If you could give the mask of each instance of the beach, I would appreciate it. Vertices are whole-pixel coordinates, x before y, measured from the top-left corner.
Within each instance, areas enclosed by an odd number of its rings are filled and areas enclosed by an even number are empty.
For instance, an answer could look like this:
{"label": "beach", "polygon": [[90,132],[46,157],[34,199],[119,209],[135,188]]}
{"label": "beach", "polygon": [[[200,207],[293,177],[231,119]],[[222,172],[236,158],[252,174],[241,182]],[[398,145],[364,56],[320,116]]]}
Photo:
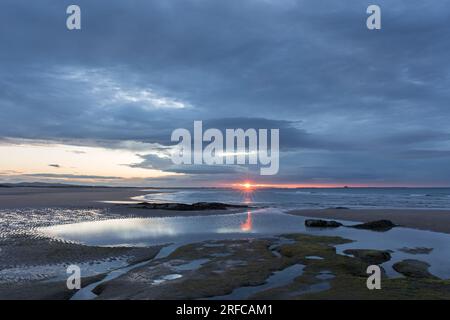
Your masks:
{"label": "beach", "polygon": [[450,233],[450,210],[408,209],[332,209],[310,210],[304,209],[302,210],[293,210],[288,212],[291,214],[315,218],[334,219],[365,222],[384,219],[392,221],[396,224],[406,227],[445,233]]}
{"label": "beach", "polygon": [[[159,217],[165,216],[200,215],[227,213],[231,211],[216,211],[212,212],[204,211],[177,211],[157,210],[145,211],[129,207],[125,208],[115,205],[121,202],[133,202],[132,198],[148,194],[161,192],[156,190],[142,188],[70,187],[65,188],[57,187],[50,188],[46,187],[16,187],[12,188],[0,188],[0,209],[37,208],[63,208],[84,209],[88,208],[103,209],[108,209],[108,213],[117,212],[121,215],[126,216],[130,215]],[[450,233],[450,210],[426,209],[337,209],[307,209],[289,210],[289,214],[311,217],[365,222],[374,220],[387,219],[406,227],[432,231]]]}
{"label": "beach", "polygon": [[[157,209],[150,209],[152,204],[138,204],[144,199],[161,194],[173,196],[178,190],[146,190],[138,188],[57,188],[0,188],[0,299],[351,299],[450,298],[446,259],[449,212],[444,210],[327,209],[313,210],[283,210],[264,206],[232,207],[224,209],[218,203],[206,203],[198,208],[189,204],[157,205]],[[389,291],[369,292],[365,286],[366,268],[373,263],[383,265],[383,282]],[[386,232],[377,232],[347,228],[351,223],[379,220],[387,219],[403,227]],[[81,267],[83,289],[76,292],[67,289],[65,283],[67,276],[66,269],[71,263]],[[304,228],[305,217],[336,219],[345,225],[335,229]],[[207,190],[183,191],[191,195],[196,192],[204,195]],[[424,235],[421,230],[436,231]],[[407,290],[413,292],[405,296]]]}
{"label": "beach", "polygon": [[17,208],[23,208],[28,207],[32,208],[47,207],[76,207],[80,208],[93,207],[110,207],[111,205],[102,201],[129,201],[131,197],[137,196],[150,193],[152,190],[143,191],[143,188],[119,188],[97,187],[20,187],[0,188],[0,209]]}

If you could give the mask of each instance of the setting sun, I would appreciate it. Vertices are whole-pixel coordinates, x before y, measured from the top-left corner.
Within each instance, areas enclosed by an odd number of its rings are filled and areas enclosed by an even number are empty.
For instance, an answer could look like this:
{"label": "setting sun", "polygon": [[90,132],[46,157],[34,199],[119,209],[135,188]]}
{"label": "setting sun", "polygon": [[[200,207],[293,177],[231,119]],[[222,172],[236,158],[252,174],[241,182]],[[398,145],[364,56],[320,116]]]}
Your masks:
{"label": "setting sun", "polygon": [[239,189],[246,191],[252,191],[255,187],[256,189],[257,185],[255,185],[249,182],[245,182],[243,183],[235,184],[235,188],[236,187]]}

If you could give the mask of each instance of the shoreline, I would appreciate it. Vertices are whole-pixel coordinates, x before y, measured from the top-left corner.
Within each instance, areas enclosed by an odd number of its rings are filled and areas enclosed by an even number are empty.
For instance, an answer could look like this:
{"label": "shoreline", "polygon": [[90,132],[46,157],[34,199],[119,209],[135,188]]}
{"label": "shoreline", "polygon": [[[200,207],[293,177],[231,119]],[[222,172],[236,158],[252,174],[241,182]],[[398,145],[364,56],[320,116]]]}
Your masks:
{"label": "shoreline", "polygon": [[368,222],[376,220],[389,220],[402,227],[417,229],[427,231],[437,232],[450,234],[450,210],[410,209],[299,209],[286,211],[287,214],[297,215],[307,217],[329,219],[335,219],[347,221],[364,222]]}
{"label": "shoreline", "polygon": [[[159,193],[160,191],[143,188],[125,187],[73,187],[69,188],[47,187],[17,187],[12,188],[0,188],[0,211],[29,209],[39,211],[46,208],[75,210],[80,209],[99,210],[99,216],[103,218],[132,217],[162,217],[210,215],[239,213],[247,210],[246,208],[219,210],[209,210],[191,211],[135,208],[117,203],[130,201],[135,197],[151,193]],[[380,209],[289,209],[284,213],[314,218],[335,219],[359,222],[366,222],[384,219],[389,220],[401,226],[415,229],[446,233],[450,234],[450,210],[434,209],[404,209]],[[73,222],[79,219],[83,220],[81,215],[73,216]]]}
{"label": "shoreline", "polygon": [[[114,270],[126,268],[141,261],[149,261],[113,279],[102,282],[94,288],[97,299],[191,299],[217,297],[230,294],[250,283],[255,286],[262,285],[274,274],[282,274],[291,267],[302,265],[308,272],[288,281],[285,286],[268,288],[248,297],[291,299],[312,297],[317,298],[338,298],[356,290],[360,299],[375,297],[360,285],[360,273],[365,274],[366,262],[357,257],[336,254],[335,245],[353,242],[337,236],[325,236],[301,234],[282,234],[267,238],[212,240],[189,243],[178,248],[166,257],[153,261],[162,246],[129,247],[91,246],[40,236],[34,232],[40,226],[133,217],[162,217],[231,214],[249,210],[248,208],[190,211],[136,208],[132,206],[99,201],[129,201],[131,197],[152,192],[139,188],[101,188],[96,190],[85,188],[61,189],[23,188],[19,190],[0,191],[0,216],[5,218],[0,223],[0,269],[3,273],[0,277],[0,299],[70,299],[74,292],[67,289],[64,281],[67,265],[75,263],[83,270],[82,287],[94,284]],[[450,233],[450,211],[422,210],[388,210],[324,209],[318,210],[291,210],[284,213],[303,216],[358,221],[388,219],[405,227]],[[436,280],[430,276],[420,280],[420,287],[415,292],[415,298],[428,297],[437,292],[447,299],[448,280]],[[390,291],[376,297],[397,299],[404,294],[403,286],[416,283],[416,279],[407,277],[402,279],[388,279],[384,282],[392,286]],[[329,289],[322,292],[305,291],[311,283],[328,285]],[[326,280],[320,279],[324,270],[331,270],[332,278]],[[369,251],[383,256],[384,252],[374,249]],[[322,259],[310,259],[317,256]],[[16,209],[9,209],[12,204]],[[340,287],[346,288],[342,293]]]}

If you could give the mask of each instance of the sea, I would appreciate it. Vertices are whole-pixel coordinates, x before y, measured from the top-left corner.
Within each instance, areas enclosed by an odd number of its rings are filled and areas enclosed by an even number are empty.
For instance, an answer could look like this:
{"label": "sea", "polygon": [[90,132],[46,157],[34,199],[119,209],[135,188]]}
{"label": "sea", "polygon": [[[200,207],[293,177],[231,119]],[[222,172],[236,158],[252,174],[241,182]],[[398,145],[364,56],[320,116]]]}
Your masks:
{"label": "sea", "polygon": [[212,188],[175,188],[171,189],[150,189],[148,194],[134,198],[137,200],[151,202],[176,202],[183,203],[206,202],[219,202],[237,204],[252,204],[258,206],[263,206],[283,208],[310,209],[320,209],[341,207],[355,209],[450,209],[450,188],[312,188],[290,189],[257,188],[251,189]]}

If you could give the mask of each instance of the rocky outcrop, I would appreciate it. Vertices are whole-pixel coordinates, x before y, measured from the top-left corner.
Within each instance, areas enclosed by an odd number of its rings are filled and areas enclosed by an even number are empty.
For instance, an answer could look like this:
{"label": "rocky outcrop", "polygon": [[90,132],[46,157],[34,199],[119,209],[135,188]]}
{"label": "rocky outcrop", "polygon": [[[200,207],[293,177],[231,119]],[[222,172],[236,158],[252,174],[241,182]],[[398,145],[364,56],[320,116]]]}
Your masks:
{"label": "rocky outcrop", "polygon": [[351,255],[363,261],[364,262],[371,264],[377,264],[375,265],[381,264],[390,260],[391,259],[391,255],[389,251],[378,250],[366,249],[348,249],[343,252],[347,254]]}
{"label": "rocky outcrop", "polygon": [[246,208],[249,206],[243,205],[238,205],[228,204],[216,202],[199,202],[191,204],[177,203],[155,203],[141,202],[143,203],[133,204],[131,207],[135,208],[146,209],[174,210],[177,211],[191,211],[214,210],[223,210],[235,208]]}
{"label": "rocky outcrop", "polygon": [[380,232],[388,231],[393,228],[398,226],[389,220],[376,220],[378,221],[374,221],[355,225],[349,227],[360,229],[363,229],[377,231],[382,231]]}
{"label": "rocky outcrop", "polygon": [[305,226],[308,227],[328,228],[336,228],[342,226],[342,224],[336,221],[330,220],[312,219],[308,219],[306,220],[305,221]]}
{"label": "rocky outcrop", "polygon": [[431,274],[427,269],[431,266],[427,263],[422,261],[412,259],[408,259],[396,263],[393,265],[393,269],[407,277],[418,278],[424,278],[439,279]]}

